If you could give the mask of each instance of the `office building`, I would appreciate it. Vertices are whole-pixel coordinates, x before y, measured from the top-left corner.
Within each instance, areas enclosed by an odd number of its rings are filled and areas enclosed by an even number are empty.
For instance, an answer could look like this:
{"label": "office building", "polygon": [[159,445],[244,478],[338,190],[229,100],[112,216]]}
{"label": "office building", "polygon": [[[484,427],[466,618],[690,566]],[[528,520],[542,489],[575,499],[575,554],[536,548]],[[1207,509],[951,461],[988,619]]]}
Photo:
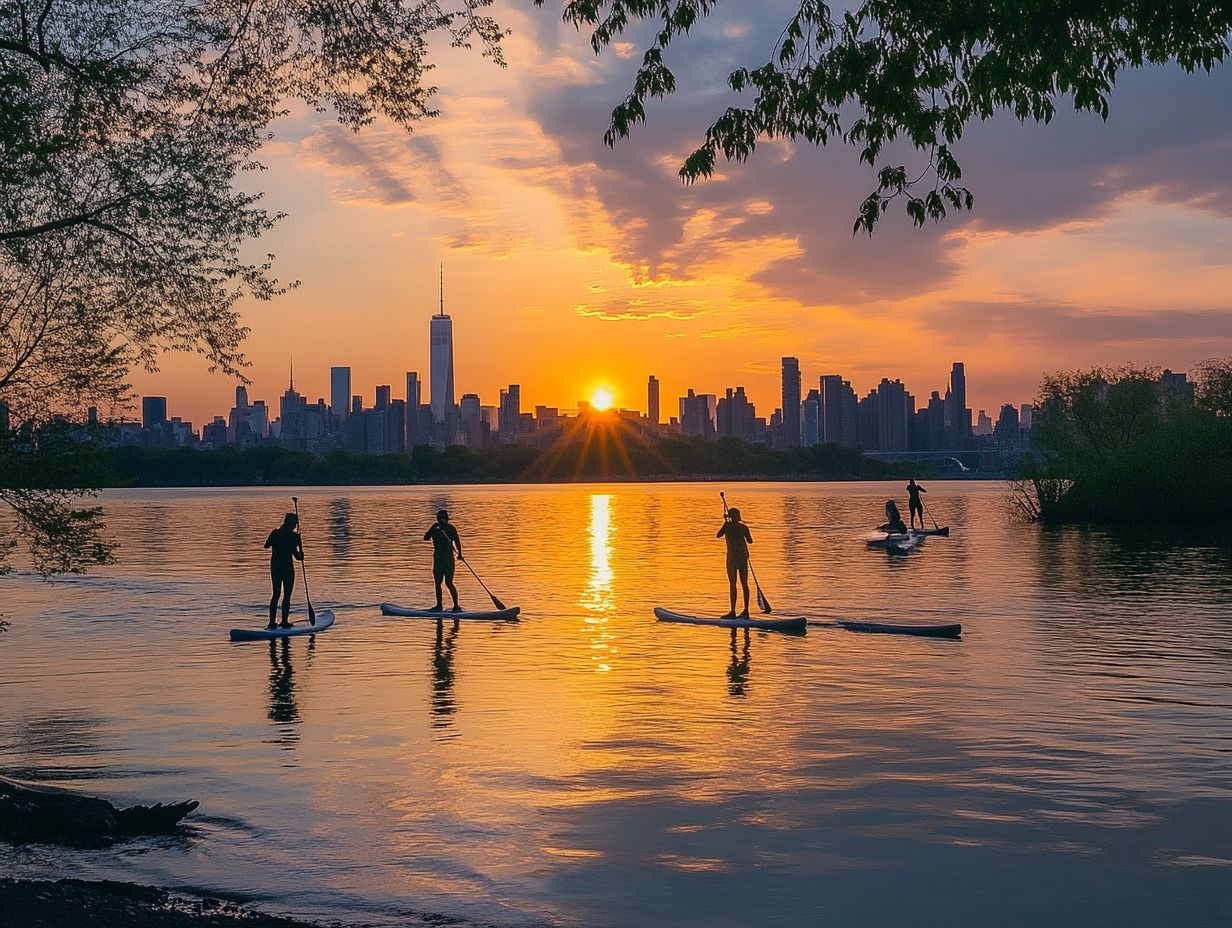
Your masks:
{"label": "office building", "polygon": [[821,444],[821,432],[820,428],[821,412],[821,401],[819,389],[812,389],[803,401],[801,408],[801,440],[804,447],[813,447]]}
{"label": "office building", "polygon": [[439,314],[432,318],[430,328],[430,368],[431,412],[434,425],[445,426],[454,416],[455,404],[454,395],[454,352],[452,319],[444,312],[443,291],[443,268],[441,274]]}
{"label": "office building", "polygon": [[650,375],[648,381],[648,391],[647,416],[653,426],[660,424],[660,384],[658,378],[654,375]]}
{"label": "office building", "polygon": [[347,366],[339,366],[330,368],[330,412],[336,420],[340,421],[346,418],[348,413],[348,406],[351,395],[351,368]]}
{"label": "office building", "polygon": [[391,399],[391,385],[377,385],[375,392],[375,408],[384,409],[389,407]]}
{"label": "office building", "polygon": [[473,393],[462,394],[460,401],[460,422],[466,447],[473,449],[483,448],[483,429],[480,396]]}
{"label": "office building", "polygon": [[716,402],[716,435],[721,438],[735,438],[752,443],[760,438],[755,406],[748,398],[744,386],[738,386],[734,389],[727,388],[724,396]]}
{"label": "office building", "polygon": [[167,398],[163,396],[142,396],[142,427],[147,430],[160,427],[167,422]]}
{"label": "office building", "polygon": [[499,412],[499,431],[502,443],[512,443],[520,440],[522,429],[520,391],[520,384],[510,384],[507,389],[500,391]]}
{"label": "office building", "polygon": [[778,440],[780,447],[791,448],[799,447],[801,442],[801,396],[802,386],[799,362],[796,357],[782,357],[781,362],[782,386],[782,425]]}

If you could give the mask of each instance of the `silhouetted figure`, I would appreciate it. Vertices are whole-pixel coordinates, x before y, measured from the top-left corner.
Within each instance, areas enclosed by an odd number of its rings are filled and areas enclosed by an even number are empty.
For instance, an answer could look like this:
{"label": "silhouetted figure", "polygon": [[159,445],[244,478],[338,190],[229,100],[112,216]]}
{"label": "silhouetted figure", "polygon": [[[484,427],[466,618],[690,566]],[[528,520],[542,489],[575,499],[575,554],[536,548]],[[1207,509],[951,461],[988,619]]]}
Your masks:
{"label": "silhouetted figure", "polygon": [[458,532],[455,526],[451,524],[448,511],[443,509],[437,512],[437,522],[424,534],[424,541],[431,541],[433,545],[433,575],[436,597],[435,610],[443,610],[442,582],[448,589],[452,598],[453,612],[461,612],[457,590],[454,584],[455,563],[455,547],[458,558],[462,558],[462,548]]}
{"label": "silhouetted figure", "polygon": [[878,527],[880,531],[893,534],[905,534],[908,530],[902,519],[896,504],[893,500],[887,500],[885,507],[885,514],[886,522]]}
{"label": "silhouetted figure", "polygon": [[925,518],[924,509],[920,494],[928,492],[911,478],[906,488],[909,495],[909,511],[910,527],[914,529],[917,512],[921,529],[925,528]]}
{"label": "silhouetted figure", "polygon": [[748,526],[741,522],[741,514],[739,508],[731,507],[727,511],[723,525],[716,534],[716,538],[721,537],[725,538],[727,546],[726,568],[729,581],[730,611],[723,618],[727,619],[736,618],[736,581],[738,575],[742,584],[744,609],[739,617],[748,619],[749,615],[749,555],[748,544],[753,541]]}
{"label": "silhouetted figure", "polygon": [[281,610],[281,627],[288,628],[292,626],[289,620],[290,602],[295,580],[294,560],[303,560],[301,537],[297,530],[298,518],[294,513],[285,513],[283,525],[269,534],[264,547],[271,550],[270,567],[272,586],[272,595],[269,606],[269,622],[266,628],[275,628],[276,611],[280,593],[282,597]]}

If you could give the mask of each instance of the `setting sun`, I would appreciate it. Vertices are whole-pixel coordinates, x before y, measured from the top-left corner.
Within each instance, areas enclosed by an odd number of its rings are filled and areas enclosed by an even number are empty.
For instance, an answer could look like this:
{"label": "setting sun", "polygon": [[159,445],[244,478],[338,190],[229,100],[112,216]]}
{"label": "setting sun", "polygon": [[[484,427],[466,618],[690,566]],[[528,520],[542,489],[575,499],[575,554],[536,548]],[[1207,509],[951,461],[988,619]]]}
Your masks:
{"label": "setting sun", "polygon": [[614,399],[611,391],[605,388],[596,389],[592,394],[591,401],[592,408],[598,411],[605,411],[609,409],[613,406]]}

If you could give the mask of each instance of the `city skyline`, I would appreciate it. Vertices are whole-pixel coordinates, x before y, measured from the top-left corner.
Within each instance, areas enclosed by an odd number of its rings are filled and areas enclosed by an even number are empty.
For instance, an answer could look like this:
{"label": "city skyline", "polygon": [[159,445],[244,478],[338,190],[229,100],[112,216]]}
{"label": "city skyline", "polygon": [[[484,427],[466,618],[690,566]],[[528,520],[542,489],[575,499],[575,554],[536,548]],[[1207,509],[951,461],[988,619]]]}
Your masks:
{"label": "city skyline", "polygon": [[[434,77],[441,115],[408,135],[380,120],[358,136],[300,109],[280,122],[265,155],[266,203],[291,215],[260,243],[277,255],[277,275],[302,285],[273,301],[241,305],[255,395],[277,396],[291,354],[313,395],[324,395],[319,373],[347,358],[357,384],[391,383],[407,369],[428,373],[428,348],[418,322],[436,307],[438,268],[446,263],[457,347],[456,382],[487,398],[512,380],[543,403],[565,406],[605,382],[625,405],[642,397],[647,371],[657,371],[665,398],[680,395],[712,370],[762,396],[777,390],[779,356],[796,355],[804,368],[840,370],[862,391],[889,372],[909,383],[942,383],[950,359],[962,357],[983,373],[971,383],[971,405],[989,408],[1002,397],[1031,401],[1041,375],[1060,369],[1139,362],[1185,370],[1204,358],[1232,353],[1232,196],[1225,162],[1232,134],[1225,116],[1232,71],[1199,77],[1153,68],[1124,76],[1107,124],[1093,131],[1098,118],[1061,111],[1047,128],[1019,124],[1008,114],[970,128],[963,141],[964,177],[976,194],[976,210],[918,230],[892,212],[872,238],[851,236],[851,222],[873,176],[836,152],[768,143],[745,165],[726,165],[709,181],[683,187],[675,174],[679,157],[700,139],[713,106],[704,95],[708,75],[750,55],[758,34],[737,6],[723,6],[699,28],[700,44],[677,50],[681,90],[648,111],[648,122],[613,151],[601,144],[608,111],[626,94],[631,60],[594,57],[568,26],[502,2],[499,15],[513,30],[505,69],[480,64],[465,52],[442,51]],[[167,357],[162,375],[134,374],[137,393],[173,395],[195,419],[228,404],[233,382],[210,375],[198,357]]]}

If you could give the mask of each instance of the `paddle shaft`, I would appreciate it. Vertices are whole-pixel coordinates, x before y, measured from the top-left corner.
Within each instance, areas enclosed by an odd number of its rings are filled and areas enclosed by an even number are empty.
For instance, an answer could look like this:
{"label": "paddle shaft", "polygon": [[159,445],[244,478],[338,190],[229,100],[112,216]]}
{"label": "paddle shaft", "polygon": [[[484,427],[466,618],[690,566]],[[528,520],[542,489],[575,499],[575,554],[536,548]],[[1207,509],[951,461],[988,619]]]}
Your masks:
{"label": "paddle shaft", "polygon": [[[301,571],[307,605],[309,621],[311,625],[316,625],[316,614],[311,600],[306,573],[306,567],[303,558],[300,559]],[[299,524],[299,518],[298,501],[297,497],[292,497],[297,521],[297,527]],[[302,552],[302,526],[300,527],[301,543],[301,554]]]}
{"label": "paddle shaft", "polygon": [[[765,614],[769,614],[773,611],[768,600],[765,596],[761,588],[751,561],[751,555],[747,560],[749,572],[753,579],[756,592],[759,609]],[[722,502],[725,518],[729,516],[728,507],[725,496],[725,492],[721,491],[720,495]]]}
{"label": "paddle shaft", "polygon": [[490,598],[494,606],[499,610],[503,611],[507,608],[502,601],[495,596],[487,587],[466,559],[459,554],[459,558],[462,562],[485,591]]}
{"label": "paddle shaft", "polygon": [[939,530],[939,527],[935,519],[931,516],[931,511],[928,507],[927,503],[921,498],[922,503],[925,511],[928,515],[931,522],[933,522],[934,528]]}

